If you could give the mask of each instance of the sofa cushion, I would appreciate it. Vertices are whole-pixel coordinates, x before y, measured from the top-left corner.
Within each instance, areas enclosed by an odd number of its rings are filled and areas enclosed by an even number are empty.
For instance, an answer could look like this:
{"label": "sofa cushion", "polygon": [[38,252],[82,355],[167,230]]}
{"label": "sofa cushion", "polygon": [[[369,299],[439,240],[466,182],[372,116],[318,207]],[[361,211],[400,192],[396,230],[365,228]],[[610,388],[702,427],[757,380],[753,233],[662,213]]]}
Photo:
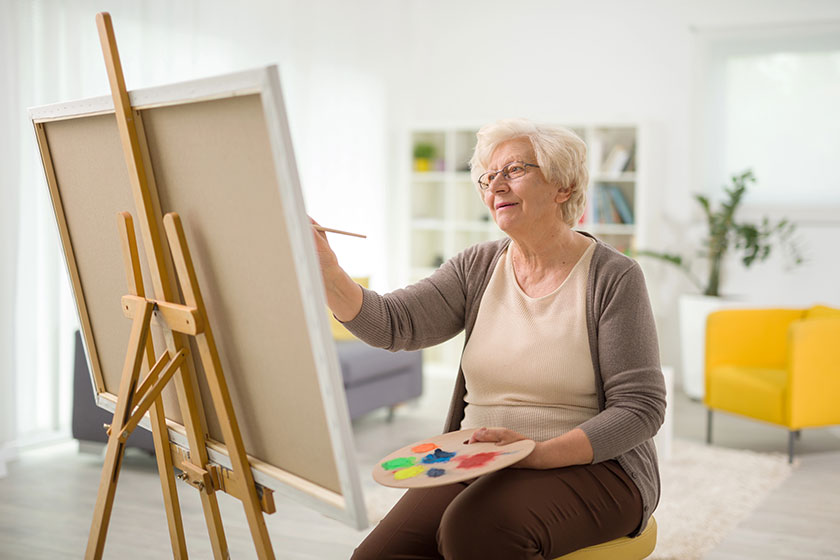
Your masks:
{"label": "sofa cushion", "polygon": [[337,341],[336,345],[344,383],[348,387],[371,381],[377,378],[396,374],[407,369],[420,368],[421,358],[420,352],[392,352],[382,349],[372,347],[358,341]]}
{"label": "sofa cushion", "polygon": [[786,370],[725,366],[710,369],[707,385],[709,391],[706,396],[706,404],[711,408],[716,408],[777,424],[785,424],[784,410],[787,374]]}

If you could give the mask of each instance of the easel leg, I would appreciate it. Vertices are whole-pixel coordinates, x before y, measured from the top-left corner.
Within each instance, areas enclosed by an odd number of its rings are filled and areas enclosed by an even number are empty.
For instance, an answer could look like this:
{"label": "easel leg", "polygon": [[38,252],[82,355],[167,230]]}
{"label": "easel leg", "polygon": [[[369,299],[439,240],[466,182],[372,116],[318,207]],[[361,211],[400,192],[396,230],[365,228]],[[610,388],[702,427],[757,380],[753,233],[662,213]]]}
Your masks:
{"label": "easel leg", "polygon": [[175,481],[169,441],[163,408],[162,399],[158,399],[150,409],[150,413],[156,457],[167,517],[173,556],[176,560],[186,560],[188,557],[179,501]]}
{"label": "easel leg", "polygon": [[121,380],[117,405],[114,415],[99,487],[85,558],[89,560],[101,558],[103,552],[125,446],[120,440],[122,428],[132,409],[131,400],[137,385],[148,336],[153,304],[147,302],[142,308],[142,313],[138,313],[133,322]]}
{"label": "easel leg", "polygon": [[[177,560],[186,560],[188,557],[180,507],[174,475],[168,434],[162,398],[158,398],[149,410],[156,457],[168,523],[173,556]],[[129,292],[138,296],[144,296],[144,288],[132,218],[129,213],[123,212],[118,215],[118,224]],[[151,372],[156,359],[151,337],[147,336],[145,346],[147,370]]]}
{"label": "easel leg", "polygon": [[[206,324],[204,332],[196,336],[197,343],[208,383],[233,468],[240,478],[244,490],[242,500],[246,516],[258,556],[262,560],[271,560],[275,558],[265,522],[256,493],[256,488],[248,459],[220,362],[210,327]],[[169,213],[163,218],[166,232],[177,274],[186,303],[199,309],[202,316],[206,318],[206,312],[181,221],[177,214]]]}
{"label": "easel leg", "polygon": [[[186,361],[174,378],[179,402],[183,417],[189,443],[190,452],[198,466],[205,466],[208,462],[205,439],[202,432],[201,423],[196,403],[195,393],[197,388],[192,382],[192,375],[189,367],[190,361]],[[199,492],[201,499],[205,520],[215,559],[220,560],[229,560],[229,554],[221,514],[219,509],[217,497],[213,488],[206,488]],[[167,346],[171,352],[176,352],[186,346],[186,341],[181,340],[177,333],[169,333],[167,337]]]}
{"label": "easel leg", "polygon": [[214,558],[218,560],[229,560],[230,557],[218,504],[217,496],[213,490],[205,488],[200,494],[206,523],[214,554]]}

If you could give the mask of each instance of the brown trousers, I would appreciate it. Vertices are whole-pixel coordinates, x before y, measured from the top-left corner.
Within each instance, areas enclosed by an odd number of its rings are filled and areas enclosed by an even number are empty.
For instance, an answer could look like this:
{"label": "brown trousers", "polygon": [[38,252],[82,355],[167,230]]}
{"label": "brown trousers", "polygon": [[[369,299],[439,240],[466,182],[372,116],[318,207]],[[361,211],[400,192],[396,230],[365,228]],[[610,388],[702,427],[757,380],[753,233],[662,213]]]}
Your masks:
{"label": "brown trousers", "polygon": [[352,560],[385,560],[444,559],[448,560],[491,559],[552,559],[575,550],[628,535],[640,526],[643,506],[639,490],[616,460],[601,463],[546,470],[506,468],[471,481],[432,488],[409,490],[353,553]]}

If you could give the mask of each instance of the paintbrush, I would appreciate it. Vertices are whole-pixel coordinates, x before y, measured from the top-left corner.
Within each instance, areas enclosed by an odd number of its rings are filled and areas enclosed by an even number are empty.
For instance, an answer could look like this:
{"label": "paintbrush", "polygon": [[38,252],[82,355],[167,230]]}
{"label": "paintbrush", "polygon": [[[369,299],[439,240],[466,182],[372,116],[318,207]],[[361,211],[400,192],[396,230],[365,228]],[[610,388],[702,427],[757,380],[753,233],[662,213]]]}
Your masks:
{"label": "paintbrush", "polygon": [[366,235],[340,230],[325,227],[317,225],[313,225],[313,227],[316,231],[323,232],[327,232],[357,237],[362,238],[366,238]]}

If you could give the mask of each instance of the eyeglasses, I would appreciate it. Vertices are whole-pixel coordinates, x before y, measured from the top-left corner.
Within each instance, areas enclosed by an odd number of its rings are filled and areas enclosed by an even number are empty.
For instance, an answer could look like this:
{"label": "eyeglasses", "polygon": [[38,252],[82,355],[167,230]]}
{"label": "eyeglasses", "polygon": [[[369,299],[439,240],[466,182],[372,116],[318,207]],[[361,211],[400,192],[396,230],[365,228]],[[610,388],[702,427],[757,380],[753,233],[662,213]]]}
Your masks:
{"label": "eyeglasses", "polygon": [[527,167],[539,168],[539,165],[521,162],[511,162],[499,170],[486,172],[479,177],[478,182],[479,188],[485,192],[500,173],[506,180],[516,179],[525,175]]}

